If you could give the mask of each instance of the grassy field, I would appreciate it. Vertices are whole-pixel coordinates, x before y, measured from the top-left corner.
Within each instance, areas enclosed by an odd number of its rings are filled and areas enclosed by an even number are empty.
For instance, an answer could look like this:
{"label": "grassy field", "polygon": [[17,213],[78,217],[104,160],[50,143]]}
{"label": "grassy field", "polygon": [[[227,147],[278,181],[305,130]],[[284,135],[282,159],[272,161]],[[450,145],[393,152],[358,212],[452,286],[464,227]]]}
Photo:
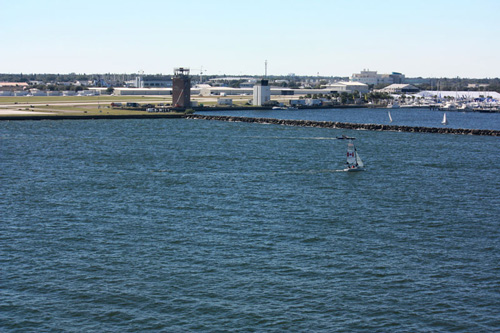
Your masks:
{"label": "grassy field", "polygon": [[29,109],[38,112],[52,112],[57,114],[74,113],[82,113],[97,114],[101,113],[108,114],[127,114],[132,113],[137,114],[142,113],[140,114],[148,113],[144,111],[134,111],[130,110],[114,109],[107,106],[101,107],[96,106],[98,105],[90,105],[68,106],[64,106],[51,105],[47,106],[37,106]]}
{"label": "grassy field", "polygon": [[[26,105],[46,103],[51,105],[63,103],[76,103],[81,104],[87,102],[93,104],[97,102],[99,103],[106,104],[114,102],[136,102],[144,104],[149,103],[172,103],[172,96],[157,95],[137,96],[114,96],[102,95],[100,96],[42,96],[20,97],[0,96],[0,105],[18,105],[16,104]],[[219,96],[204,96],[192,95],[190,99],[206,106],[216,105],[218,98],[229,98],[233,100],[233,105],[242,106],[252,99],[252,96],[227,96],[223,97]],[[272,96],[272,99],[281,102],[285,102],[287,103],[291,96]]]}
{"label": "grassy field", "polygon": [[[112,116],[143,115],[149,115],[156,114],[143,111],[126,109],[112,108],[110,104],[113,102],[135,102],[143,104],[171,103],[171,96],[69,96],[34,96],[32,97],[0,97],[0,119],[4,118],[19,117],[40,117],[63,116],[89,116],[108,115]],[[161,113],[164,115],[168,113]]]}
{"label": "grassy field", "polygon": [[[114,108],[110,107],[112,102],[136,102],[140,104],[151,104],[156,105],[160,103],[172,104],[172,96],[111,96],[105,95],[103,96],[43,96],[21,97],[0,97],[0,119],[7,117],[17,116],[22,117],[35,117],[38,115],[42,117],[59,116],[79,116],[112,115],[140,115],[144,114],[153,115],[159,113],[153,113],[135,110]],[[239,107],[246,106],[251,107],[248,103],[252,96],[200,96],[191,96],[191,100],[197,102],[199,106],[216,106],[218,98],[230,98],[233,102],[233,106]],[[275,100],[282,102],[288,102],[289,96],[283,97],[273,96]]]}
{"label": "grassy field", "polygon": [[144,115],[153,116],[176,115],[183,114],[174,112],[162,113],[152,113],[144,111],[126,110],[119,109],[90,107],[86,108],[50,107],[43,107],[41,108],[23,108],[18,110],[23,112],[22,113],[10,114],[2,114],[0,111],[0,120],[14,117],[19,118],[34,118],[32,117],[48,119],[52,117],[65,116],[93,117],[98,116],[139,116]]}
{"label": "grassy field", "polygon": [[24,96],[20,97],[0,96],[0,105],[7,104],[19,104],[42,103],[64,103],[79,102],[77,103],[86,102],[114,102],[129,101],[140,102],[161,101],[170,102],[172,98],[169,96],[110,96],[105,95],[101,96],[28,96],[30,97]]}

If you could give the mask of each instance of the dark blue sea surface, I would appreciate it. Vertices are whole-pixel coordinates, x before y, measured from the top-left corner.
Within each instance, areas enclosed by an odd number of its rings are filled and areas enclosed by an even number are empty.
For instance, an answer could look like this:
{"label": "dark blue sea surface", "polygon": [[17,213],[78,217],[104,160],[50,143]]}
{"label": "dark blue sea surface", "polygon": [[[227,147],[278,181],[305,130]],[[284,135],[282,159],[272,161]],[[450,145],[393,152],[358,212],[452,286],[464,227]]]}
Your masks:
{"label": "dark blue sea surface", "polygon": [[[500,138],[474,136],[338,130],[181,119],[32,121],[0,121],[1,184],[0,265],[0,331],[96,331],[326,331],[421,331],[490,332],[500,330]],[[352,136],[368,170],[356,173],[344,172],[346,141],[333,139],[342,134]]]}
{"label": "dark blue sea surface", "polygon": [[[479,129],[500,130],[500,113],[464,112],[455,111],[447,112],[448,125],[441,124],[445,112],[426,108],[407,108],[385,109],[357,108],[342,108],[340,109],[311,109],[289,110],[260,110],[226,111],[208,111],[198,112],[199,114],[220,115],[226,115],[248,117],[266,118],[289,119],[359,123],[411,126],[460,128],[469,129]],[[391,124],[388,112],[390,112],[393,121]]]}

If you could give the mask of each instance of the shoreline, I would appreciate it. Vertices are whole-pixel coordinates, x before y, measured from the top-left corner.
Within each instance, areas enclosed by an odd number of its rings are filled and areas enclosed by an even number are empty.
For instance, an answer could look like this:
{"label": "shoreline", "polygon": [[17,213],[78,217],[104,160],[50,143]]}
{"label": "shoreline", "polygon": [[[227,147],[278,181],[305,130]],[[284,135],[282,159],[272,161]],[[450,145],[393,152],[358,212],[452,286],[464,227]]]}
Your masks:
{"label": "shoreline", "polygon": [[[310,127],[340,129],[360,130],[383,131],[405,132],[414,133],[426,133],[449,134],[491,136],[500,136],[500,130],[478,129],[469,129],[457,128],[413,126],[393,125],[352,123],[342,122],[322,121],[300,120],[268,118],[238,117],[240,116],[220,116],[196,114],[172,113],[165,113],[135,114],[131,113],[125,114],[40,114],[8,115],[4,115],[0,116],[0,121],[40,120],[85,120],[108,119],[163,119],[167,118],[172,119],[195,119],[212,120],[232,122],[239,122],[269,124],[292,126]],[[215,108],[196,108],[196,111],[216,111]],[[225,110],[229,110],[233,111],[236,109],[221,108],[220,111]],[[241,108],[241,110],[248,110],[248,108]]]}
{"label": "shoreline", "polygon": [[141,114],[105,115],[60,115],[62,114],[54,115],[14,115],[0,116],[0,121],[5,121],[34,120],[38,121],[45,120],[85,120],[108,119],[143,119],[166,118],[184,118],[186,114]]}
{"label": "shoreline", "polygon": [[[46,110],[41,108],[37,112],[32,104],[30,110],[25,110],[10,108],[0,108],[0,121],[5,120],[11,121],[18,120],[50,120],[73,119],[127,119],[150,118],[182,118],[185,114],[181,110],[171,109],[172,112],[151,112],[145,113],[146,109],[142,110],[130,110],[126,113],[118,114],[97,114],[93,113],[87,114],[80,111],[67,110],[63,110],[56,113],[52,112],[43,112]],[[253,110],[251,111],[272,111],[272,106],[258,106],[254,107],[244,106],[234,106],[230,107],[224,106],[208,106],[203,107],[193,107],[190,109],[196,112],[243,111]],[[346,105],[324,106],[299,106],[297,110],[317,110],[340,109],[379,109],[394,110],[381,106],[365,105]],[[461,110],[452,110],[451,112],[455,112],[459,111],[471,113],[499,113],[498,111],[480,110],[469,110],[465,111]],[[429,107],[408,107],[400,109],[409,109],[416,108],[429,109]]]}

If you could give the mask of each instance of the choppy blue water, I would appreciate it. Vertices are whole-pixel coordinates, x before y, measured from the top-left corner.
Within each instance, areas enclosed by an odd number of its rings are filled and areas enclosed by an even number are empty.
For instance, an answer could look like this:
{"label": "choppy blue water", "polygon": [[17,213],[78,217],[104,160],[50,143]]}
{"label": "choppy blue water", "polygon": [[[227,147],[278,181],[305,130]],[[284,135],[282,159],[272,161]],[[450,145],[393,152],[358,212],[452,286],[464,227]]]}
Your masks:
{"label": "choppy blue water", "polygon": [[[448,125],[441,124],[445,112],[426,108],[418,109],[409,108],[387,109],[371,109],[367,108],[349,109],[304,109],[291,111],[289,110],[269,110],[265,111],[261,110],[235,111],[209,111],[199,112],[200,114],[221,115],[230,115],[248,117],[253,117],[323,121],[382,124],[386,124],[406,126],[413,126],[434,127],[439,128],[443,127],[473,129],[481,129],[500,130],[500,114],[496,113],[464,112],[446,112],[447,115]],[[389,113],[390,111],[393,122],[389,122]]]}
{"label": "choppy blue water", "polygon": [[[1,122],[0,322],[1,331],[193,331],[250,330],[261,331],[427,331],[488,332],[500,329],[500,169],[499,138],[490,137],[339,130],[197,120],[162,119],[154,120],[106,120]],[[339,172],[344,163],[346,142],[332,139],[341,134],[357,136],[356,145],[367,166],[367,171],[358,173]]]}

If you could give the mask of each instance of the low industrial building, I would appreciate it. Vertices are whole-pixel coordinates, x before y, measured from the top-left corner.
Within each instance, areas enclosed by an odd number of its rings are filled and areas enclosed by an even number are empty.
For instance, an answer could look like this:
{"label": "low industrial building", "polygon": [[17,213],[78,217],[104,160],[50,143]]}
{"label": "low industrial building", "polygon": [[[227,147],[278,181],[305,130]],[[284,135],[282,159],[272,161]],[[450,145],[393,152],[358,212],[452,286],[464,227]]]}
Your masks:
{"label": "low industrial building", "polygon": [[415,93],[421,90],[412,85],[408,84],[392,84],[382,89],[378,89],[377,91],[395,94],[408,93]]}
{"label": "low industrial building", "polygon": [[343,81],[339,82],[336,82],[325,86],[325,89],[329,90],[333,92],[341,93],[343,92],[352,93],[356,91],[360,92],[361,93],[368,93],[369,91],[369,87],[367,84],[360,82],[352,82]]}
{"label": "low industrial building", "polygon": [[0,82],[0,91],[18,91],[27,89],[29,85],[25,82]]}
{"label": "low industrial building", "polygon": [[[220,96],[233,95],[252,95],[253,93],[253,88],[242,88],[220,87],[212,87],[207,85],[203,85],[200,89],[200,95],[205,96],[211,96],[216,95]],[[195,94],[194,92],[191,93]]]}
{"label": "low industrial building", "polygon": [[20,96],[23,94],[28,94],[27,89],[29,85],[25,82],[0,82],[0,96]]}
{"label": "low industrial building", "polygon": [[[146,95],[172,95],[172,88],[114,88],[113,94],[116,95],[137,95],[141,96]],[[94,88],[89,88],[92,89]]]}
{"label": "low industrial building", "polygon": [[171,80],[153,79],[145,79],[141,76],[137,76],[134,80],[132,80],[125,82],[125,83],[127,87],[136,88],[169,88],[173,86],[173,81]]}
{"label": "low industrial building", "polygon": [[[363,93],[367,93],[369,90],[368,85],[357,82],[339,82],[325,86],[320,89],[295,89],[280,87],[275,87],[267,86],[271,96],[300,96],[304,95],[341,93],[345,92],[350,93],[357,91]],[[254,95],[254,88],[212,87],[206,84],[190,87],[191,95],[199,95],[207,97],[212,96],[231,96],[244,95],[250,96]],[[172,95],[172,88],[128,88],[116,87],[114,90],[114,95],[135,95],[139,96],[154,95]],[[104,94],[104,92],[107,88],[93,87],[88,90]]]}
{"label": "low industrial building", "polygon": [[[241,95],[253,95],[254,91],[253,87],[251,88],[242,88],[220,87],[212,87],[208,85],[198,85],[199,88],[192,88],[191,89],[192,94],[197,94],[197,89],[198,89],[200,96],[218,96]],[[270,91],[271,95],[296,95],[296,89],[285,88],[277,87],[270,87]]]}
{"label": "low industrial building", "polygon": [[220,105],[229,105],[227,106],[233,105],[233,99],[227,98],[220,98],[217,100],[217,104]]}

